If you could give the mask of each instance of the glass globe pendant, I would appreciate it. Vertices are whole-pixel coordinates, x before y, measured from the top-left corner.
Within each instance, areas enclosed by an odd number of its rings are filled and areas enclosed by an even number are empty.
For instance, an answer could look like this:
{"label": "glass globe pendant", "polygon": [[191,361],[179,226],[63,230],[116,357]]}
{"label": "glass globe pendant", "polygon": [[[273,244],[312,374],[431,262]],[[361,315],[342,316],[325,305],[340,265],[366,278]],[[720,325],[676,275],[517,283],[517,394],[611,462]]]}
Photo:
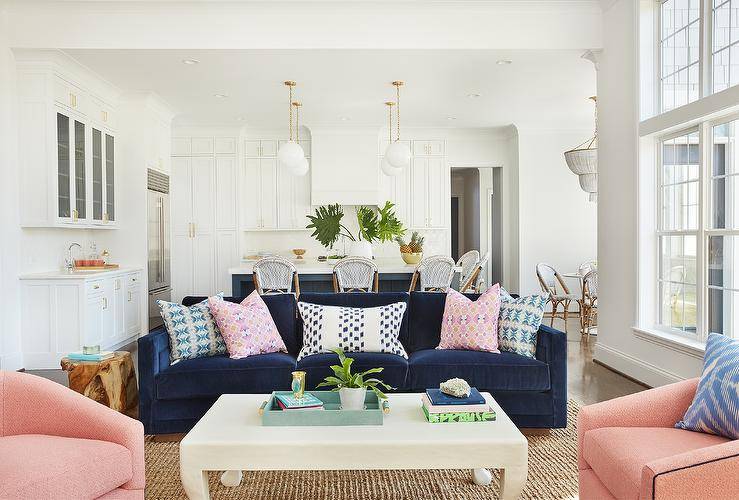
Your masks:
{"label": "glass globe pendant", "polygon": [[401,169],[408,166],[410,162],[411,154],[409,147],[405,144],[400,142],[400,87],[404,85],[404,82],[400,81],[395,81],[391,83],[396,87],[396,97],[397,127],[397,136],[395,140],[390,142],[385,152],[385,159],[390,166],[392,167]]}
{"label": "glass globe pendant", "polygon": [[303,149],[299,144],[299,123],[300,109],[303,105],[299,102],[293,102],[291,103],[295,108],[296,117],[295,138],[296,142],[294,144],[298,145],[301,154],[299,159],[294,164],[285,165],[291,175],[298,176],[302,176],[306,175],[309,169],[309,162],[305,157]]}
{"label": "glass globe pendant", "polygon": [[[391,177],[400,175],[404,169],[392,166],[388,161],[387,156],[383,156],[380,167],[384,174]],[[392,107],[396,103],[389,101],[384,103],[388,108],[388,114],[389,118],[388,123],[389,146],[393,144],[392,135]]]}
{"label": "glass globe pendant", "polygon": [[301,162],[305,157],[304,151],[298,142],[293,139],[293,88],[297,83],[293,81],[285,81],[284,85],[288,87],[289,91],[289,140],[281,145],[278,152],[278,159],[283,166],[289,169],[293,169],[299,167]]}

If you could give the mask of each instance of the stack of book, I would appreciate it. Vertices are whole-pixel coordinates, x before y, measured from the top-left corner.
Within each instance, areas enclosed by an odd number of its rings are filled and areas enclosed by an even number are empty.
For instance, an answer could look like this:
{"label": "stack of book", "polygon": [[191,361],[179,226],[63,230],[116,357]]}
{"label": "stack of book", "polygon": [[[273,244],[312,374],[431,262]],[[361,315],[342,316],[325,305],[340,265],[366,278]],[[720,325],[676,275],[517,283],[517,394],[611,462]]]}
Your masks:
{"label": "stack of book", "polygon": [[286,411],[317,410],[324,410],[323,403],[324,402],[319,399],[308,392],[304,393],[302,398],[296,398],[291,394],[276,394],[275,396],[278,404],[281,409]]}
{"label": "stack of book", "polygon": [[495,412],[476,388],[472,388],[469,396],[465,398],[459,398],[442,393],[440,389],[428,389],[422,397],[422,406],[426,419],[431,423],[468,422],[493,421],[497,418]]}
{"label": "stack of book", "polygon": [[102,351],[95,354],[85,354],[82,352],[72,352],[67,355],[67,358],[74,361],[101,361],[109,359],[114,357],[115,353],[111,351]]}

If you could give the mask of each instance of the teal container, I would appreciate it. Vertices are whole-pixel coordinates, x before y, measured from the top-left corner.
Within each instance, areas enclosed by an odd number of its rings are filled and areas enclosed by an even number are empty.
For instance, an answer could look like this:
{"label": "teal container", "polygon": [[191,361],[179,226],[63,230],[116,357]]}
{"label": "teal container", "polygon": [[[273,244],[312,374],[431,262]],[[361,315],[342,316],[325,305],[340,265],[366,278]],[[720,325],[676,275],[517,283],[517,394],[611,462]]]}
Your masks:
{"label": "teal container", "polygon": [[364,425],[383,425],[384,414],[389,412],[388,400],[380,401],[374,391],[368,391],[365,397],[365,410],[341,410],[339,393],[330,391],[306,391],[324,402],[324,410],[282,410],[276,402],[275,394],[293,395],[292,391],[276,391],[259,407],[263,426],[341,426]]}

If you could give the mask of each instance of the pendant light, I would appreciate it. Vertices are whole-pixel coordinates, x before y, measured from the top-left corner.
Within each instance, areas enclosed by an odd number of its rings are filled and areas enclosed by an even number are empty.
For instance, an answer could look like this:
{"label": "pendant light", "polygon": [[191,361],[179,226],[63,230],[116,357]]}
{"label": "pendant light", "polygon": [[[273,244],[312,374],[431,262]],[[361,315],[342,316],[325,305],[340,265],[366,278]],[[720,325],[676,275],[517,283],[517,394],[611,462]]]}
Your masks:
{"label": "pendant light", "polygon": [[[388,176],[397,176],[401,174],[403,169],[394,167],[388,163],[387,158],[383,157],[381,164],[381,169],[384,174]],[[392,137],[392,107],[396,103],[389,101],[384,103],[388,108],[388,113],[389,119],[388,124],[389,144],[393,144]]]}
{"label": "pendant light", "polygon": [[[597,107],[597,103],[596,106],[594,116],[595,127],[593,137],[587,140],[573,149],[565,152],[564,156],[568,167],[573,173],[577,175],[581,189],[589,194],[589,200],[593,202],[597,201]],[[595,96],[589,98],[596,104],[597,100]]]}
{"label": "pendant light", "polygon": [[297,168],[301,162],[305,157],[303,149],[297,142],[293,140],[293,89],[296,85],[296,82],[292,81],[285,81],[284,85],[288,87],[289,91],[289,141],[282,144],[278,152],[278,157],[281,164],[289,169]]}
{"label": "pendant light", "polygon": [[[295,166],[289,167],[289,171],[292,175],[299,176],[303,176],[308,173],[309,167],[308,159],[303,156],[301,160]],[[299,123],[300,109],[303,105],[299,102],[292,102],[292,106],[295,108],[296,118],[296,125],[295,138],[297,143],[299,144]]]}
{"label": "pendant light", "polygon": [[396,168],[403,168],[409,165],[411,154],[410,150],[406,144],[400,142],[400,87],[404,85],[404,82],[400,81],[395,81],[391,84],[396,87],[396,101],[397,123],[397,137],[393,143],[392,139],[385,152],[385,159],[390,166]]}

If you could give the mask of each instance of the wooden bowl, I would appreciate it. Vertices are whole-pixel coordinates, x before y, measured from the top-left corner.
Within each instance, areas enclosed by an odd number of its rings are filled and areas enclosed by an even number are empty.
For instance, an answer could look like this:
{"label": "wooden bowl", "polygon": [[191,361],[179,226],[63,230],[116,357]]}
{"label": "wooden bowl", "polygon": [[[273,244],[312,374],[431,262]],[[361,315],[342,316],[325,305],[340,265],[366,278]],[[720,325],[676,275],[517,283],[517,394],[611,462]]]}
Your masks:
{"label": "wooden bowl", "polygon": [[306,249],[292,249],[292,252],[295,254],[297,259],[303,259],[303,257],[302,256],[306,253]]}
{"label": "wooden bowl", "polygon": [[419,263],[422,259],[423,255],[422,251],[417,253],[401,253],[402,258],[406,264],[415,265]]}

